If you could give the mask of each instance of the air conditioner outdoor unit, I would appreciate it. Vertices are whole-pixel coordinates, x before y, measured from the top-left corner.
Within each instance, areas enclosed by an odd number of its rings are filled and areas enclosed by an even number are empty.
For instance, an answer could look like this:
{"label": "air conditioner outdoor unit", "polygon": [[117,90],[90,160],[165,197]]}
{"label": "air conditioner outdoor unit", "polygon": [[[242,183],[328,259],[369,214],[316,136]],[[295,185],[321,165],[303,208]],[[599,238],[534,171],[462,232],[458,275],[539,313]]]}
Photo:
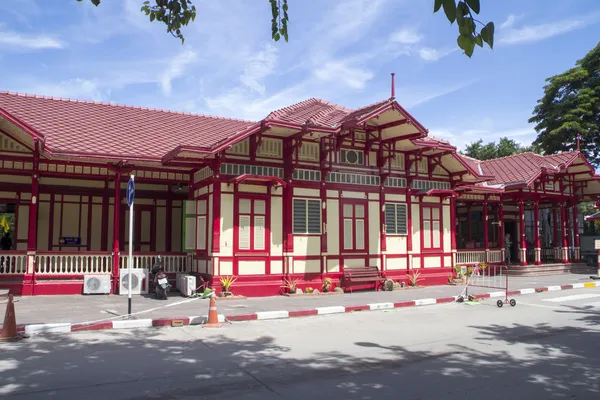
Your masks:
{"label": "air conditioner outdoor unit", "polygon": [[185,276],[188,274],[185,272],[177,272],[176,274],[175,289],[181,291],[181,287],[183,286],[182,280],[183,276]]}
{"label": "air conditioner outdoor unit", "polygon": [[182,296],[186,297],[190,297],[196,294],[196,277],[191,275],[185,275],[183,276],[182,276],[180,292],[181,292]]}
{"label": "air conditioner outdoor unit", "polygon": [[109,275],[84,275],[84,283],[83,294],[109,294],[111,290],[111,280]]}
{"label": "air conditioner outdoor unit", "polygon": [[[149,272],[148,269],[132,269],[132,288],[131,293],[137,295],[144,294],[148,293],[148,276]],[[128,269],[120,269],[119,274],[120,278],[119,295],[128,295]]]}

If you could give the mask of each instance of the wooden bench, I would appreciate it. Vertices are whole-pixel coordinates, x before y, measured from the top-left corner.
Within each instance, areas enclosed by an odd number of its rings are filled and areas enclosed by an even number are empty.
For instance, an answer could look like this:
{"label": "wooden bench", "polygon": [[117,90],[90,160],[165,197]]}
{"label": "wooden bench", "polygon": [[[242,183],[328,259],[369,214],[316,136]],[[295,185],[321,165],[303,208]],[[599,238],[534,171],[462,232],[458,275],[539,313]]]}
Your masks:
{"label": "wooden bench", "polygon": [[379,286],[385,279],[380,273],[377,266],[369,266],[365,267],[353,268],[344,269],[342,277],[342,286],[344,289],[349,288],[352,294],[352,286],[357,285],[369,283],[374,283],[374,287],[377,292]]}

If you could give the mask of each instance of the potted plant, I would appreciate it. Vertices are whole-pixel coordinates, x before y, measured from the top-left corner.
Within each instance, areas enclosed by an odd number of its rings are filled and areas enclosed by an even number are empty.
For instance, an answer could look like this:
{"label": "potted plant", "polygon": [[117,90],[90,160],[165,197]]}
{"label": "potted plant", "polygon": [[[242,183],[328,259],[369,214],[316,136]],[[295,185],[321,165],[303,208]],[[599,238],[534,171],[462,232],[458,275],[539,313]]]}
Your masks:
{"label": "potted plant", "polygon": [[232,284],[238,279],[232,276],[230,276],[220,277],[220,281],[222,292],[225,297],[233,295],[232,294],[230,290],[232,285]]}
{"label": "potted plant", "polygon": [[418,282],[421,280],[419,272],[415,270],[411,270],[411,271],[407,276],[409,282],[409,286],[416,287]]}
{"label": "potted plant", "polygon": [[284,285],[282,285],[282,289],[283,288],[290,294],[295,294],[297,289],[297,284],[299,283],[300,279],[290,279],[284,278]]}
{"label": "potted plant", "polygon": [[323,280],[322,287],[322,291],[325,293],[330,292],[332,284],[332,282],[331,278],[326,278]]}
{"label": "potted plant", "polygon": [[305,293],[311,293],[313,292],[313,288],[312,287],[308,287],[305,289]]}

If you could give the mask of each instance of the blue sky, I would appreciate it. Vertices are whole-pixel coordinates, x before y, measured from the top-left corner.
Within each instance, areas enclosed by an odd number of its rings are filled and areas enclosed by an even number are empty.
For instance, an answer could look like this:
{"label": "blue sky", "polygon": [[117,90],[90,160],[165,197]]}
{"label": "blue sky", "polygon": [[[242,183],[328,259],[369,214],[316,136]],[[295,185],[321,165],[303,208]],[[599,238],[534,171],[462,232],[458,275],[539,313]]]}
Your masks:
{"label": "blue sky", "polygon": [[477,48],[472,60],[461,54],[456,45],[457,30],[440,14],[432,14],[433,0],[290,0],[290,42],[274,43],[270,37],[270,8],[267,0],[193,0],[199,12],[195,23],[184,30],[185,45],[165,32],[162,25],[150,22],[139,10],[143,0],[103,0],[97,9],[87,0],[82,3],[72,0],[1,0],[0,8],[0,90],[111,102],[257,120],[265,116],[272,110],[312,97],[319,97],[353,109],[390,97],[390,72],[396,72],[396,97],[434,136],[447,139],[459,148],[480,138],[487,142],[505,136],[527,144],[535,138],[533,127],[527,123],[537,99],[541,97],[545,78],[566,70],[596,45],[600,34],[600,3],[596,0],[504,0],[500,1],[482,0],[481,20],[496,22],[496,45],[494,50]]}

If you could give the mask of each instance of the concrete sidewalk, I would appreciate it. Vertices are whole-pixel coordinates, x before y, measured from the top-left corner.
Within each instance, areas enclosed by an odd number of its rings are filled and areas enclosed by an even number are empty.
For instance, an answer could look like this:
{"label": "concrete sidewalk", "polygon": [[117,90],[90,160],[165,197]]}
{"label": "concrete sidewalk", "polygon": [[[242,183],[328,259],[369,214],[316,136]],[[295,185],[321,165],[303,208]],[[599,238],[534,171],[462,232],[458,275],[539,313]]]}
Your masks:
{"label": "concrete sidewalk", "polygon": [[[450,298],[461,294],[465,287],[445,285],[411,289],[398,290],[391,292],[357,292],[337,295],[296,297],[275,296],[271,297],[217,301],[218,313],[229,317],[242,316],[256,313],[284,311],[293,312],[325,307],[355,307],[378,303],[398,303],[419,300],[429,300]],[[127,296],[113,296],[40,296],[15,298],[17,325],[60,323],[79,323],[114,318],[114,313],[124,316],[127,312]],[[174,291],[168,301],[159,301],[150,297],[138,296],[133,297],[133,313],[154,309],[137,315],[139,319],[170,319],[206,315],[208,311],[208,299],[186,299]],[[510,277],[509,291],[525,289],[577,284],[590,281],[589,275],[567,274],[566,275],[537,277]],[[497,292],[497,289],[477,288],[470,288],[468,293],[477,294]]]}

